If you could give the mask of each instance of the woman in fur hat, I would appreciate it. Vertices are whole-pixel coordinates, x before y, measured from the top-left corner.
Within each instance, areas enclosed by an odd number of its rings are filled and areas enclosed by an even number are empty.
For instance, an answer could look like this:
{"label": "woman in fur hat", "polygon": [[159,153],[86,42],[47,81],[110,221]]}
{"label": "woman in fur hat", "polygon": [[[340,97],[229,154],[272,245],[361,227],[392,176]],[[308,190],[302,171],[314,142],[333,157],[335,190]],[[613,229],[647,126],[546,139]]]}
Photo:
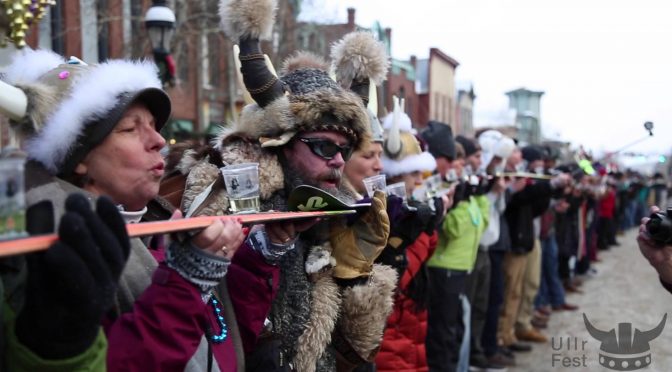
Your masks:
{"label": "woman in fur hat", "polygon": [[[24,307],[16,306],[16,342],[9,344],[10,366],[20,362],[52,360],[51,364],[67,370],[105,370],[105,343],[100,325],[105,315],[115,313],[104,320],[107,339],[107,370],[204,370],[214,368],[224,371],[236,371],[236,353],[232,339],[240,333],[244,340],[254,338],[261,328],[274,291],[267,281],[277,282],[277,268],[269,264],[247,244],[240,224],[232,219],[218,220],[191,238],[172,242],[165,251],[148,249],[140,239],[128,240],[124,223],[140,222],[148,211],[147,205],[157,196],[165,162],[159,152],[166,143],[158,132],[170,116],[171,102],[158,81],[156,66],[146,62],[112,61],[90,66],[76,59],[66,62],[50,52],[27,51],[14,61],[5,78],[27,94],[29,115],[14,123],[24,135],[29,160],[27,166],[27,202],[38,207],[49,206],[46,217],[60,218],[60,240],[45,252],[28,257],[29,272]],[[221,305],[227,288],[219,283],[227,273],[240,283],[233,289],[246,291],[237,304],[243,315],[237,324],[232,310]],[[97,199],[97,214],[88,205]]]}

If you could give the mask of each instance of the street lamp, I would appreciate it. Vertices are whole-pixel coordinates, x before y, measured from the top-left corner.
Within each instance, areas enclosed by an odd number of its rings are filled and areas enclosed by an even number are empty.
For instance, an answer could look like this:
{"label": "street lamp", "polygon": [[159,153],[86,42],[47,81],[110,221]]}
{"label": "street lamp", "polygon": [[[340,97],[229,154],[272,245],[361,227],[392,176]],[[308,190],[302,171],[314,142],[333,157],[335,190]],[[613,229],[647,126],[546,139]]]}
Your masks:
{"label": "street lamp", "polygon": [[170,53],[170,45],[174,32],[176,19],[174,13],[166,4],[166,0],[153,0],[152,6],[148,10],[145,16],[145,24],[151,44],[155,61],[159,69],[160,78],[164,84],[172,85],[174,80],[175,72],[175,64]]}

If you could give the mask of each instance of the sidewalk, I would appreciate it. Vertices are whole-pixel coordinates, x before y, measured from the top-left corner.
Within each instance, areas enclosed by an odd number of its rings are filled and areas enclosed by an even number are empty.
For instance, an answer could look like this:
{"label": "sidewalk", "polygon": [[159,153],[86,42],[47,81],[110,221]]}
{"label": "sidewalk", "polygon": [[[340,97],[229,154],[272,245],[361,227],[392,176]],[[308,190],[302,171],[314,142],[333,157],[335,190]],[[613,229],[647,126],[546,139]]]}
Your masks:
{"label": "sidewalk", "polygon": [[[655,271],[642,256],[635,240],[637,228],[618,238],[621,245],[599,253],[599,257],[603,261],[592,266],[597,270],[597,275],[584,281],[582,288],[584,294],[568,294],[567,302],[581,306],[577,312],[554,312],[544,333],[548,335],[550,341],[545,344],[535,344],[532,353],[516,353],[517,366],[508,371],[552,372],[571,371],[612,371],[598,364],[599,350],[601,343],[590,336],[585,327],[582,315],[584,312],[594,327],[607,332],[616,327],[619,322],[632,323],[633,333],[635,329],[647,331],[657,326],[665,313],[669,312],[667,321],[661,335],[650,343],[652,362],[650,366],[641,371],[672,371],[672,293],[667,292],[660,284]],[[562,338],[562,350],[552,350],[551,338],[555,343],[555,349],[559,347],[560,338]],[[567,350],[567,337],[571,339],[571,350]]]}

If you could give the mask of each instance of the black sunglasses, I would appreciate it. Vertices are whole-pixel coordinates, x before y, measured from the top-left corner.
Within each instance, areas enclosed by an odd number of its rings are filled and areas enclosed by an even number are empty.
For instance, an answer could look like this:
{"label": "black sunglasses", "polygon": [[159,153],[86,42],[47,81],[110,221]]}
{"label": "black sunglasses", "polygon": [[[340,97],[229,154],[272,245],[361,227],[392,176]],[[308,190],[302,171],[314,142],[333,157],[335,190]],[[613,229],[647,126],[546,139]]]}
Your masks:
{"label": "black sunglasses", "polygon": [[326,160],[331,160],[340,152],[344,161],[347,161],[351,157],[353,150],[352,146],[348,145],[341,146],[328,139],[316,138],[297,138],[302,142],[306,144],[314,154]]}

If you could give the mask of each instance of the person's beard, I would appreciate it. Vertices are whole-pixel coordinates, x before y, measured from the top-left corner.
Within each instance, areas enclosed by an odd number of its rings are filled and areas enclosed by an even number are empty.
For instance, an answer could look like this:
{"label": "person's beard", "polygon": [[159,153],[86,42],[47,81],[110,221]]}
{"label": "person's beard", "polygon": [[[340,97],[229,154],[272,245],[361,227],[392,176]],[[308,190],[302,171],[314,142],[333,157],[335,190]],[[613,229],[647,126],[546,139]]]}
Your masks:
{"label": "person's beard", "polygon": [[[310,185],[322,189],[348,204],[355,203],[355,198],[353,192],[347,188],[343,180],[341,171],[337,169],[331,169],[328,173],[320,175],[315,179],[311,179],[302,171],[285,160],[281,160],[285,181],[285,190],[288,196],[295,187],[302,185]],[[313,244],[320,244],[328,239],[329,233],[330,220],[326,219],[319,222],[309,229],[301,233],[302,239]],[[336,187],[326,187],[320,183],[327,181],[336,182]]]}
{"label": "person's beard", "polygon": [[[285,182],[285,189],[288,195],[295,187],[302,185],[308,185],[319,188],[331,194],[337,198],[349,204],[355,202],[352,191],[345,187],[342,171],[336,169],[332,169],[312,179],[301,170],[286,161],[282,163]],[[324,181],[333,182],[337,185],[334,187],[328,187],[323,184]]]}

